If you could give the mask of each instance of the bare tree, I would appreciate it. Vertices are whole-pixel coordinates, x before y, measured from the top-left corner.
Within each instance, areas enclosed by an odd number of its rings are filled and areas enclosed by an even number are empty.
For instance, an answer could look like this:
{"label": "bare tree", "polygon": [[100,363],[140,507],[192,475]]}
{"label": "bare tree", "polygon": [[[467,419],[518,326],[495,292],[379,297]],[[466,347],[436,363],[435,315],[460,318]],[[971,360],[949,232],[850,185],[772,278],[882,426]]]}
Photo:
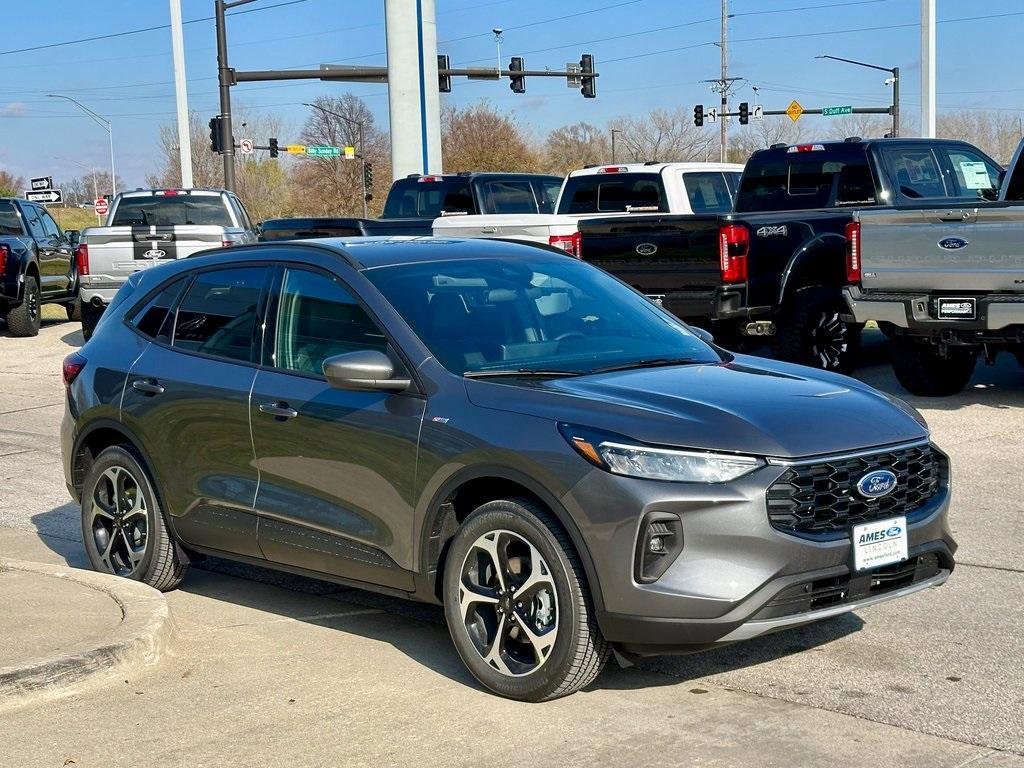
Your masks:
{"label": "bare tree", "polygon": [[937,136],[965,140],[981,148],[999,162],[1005,164],[1009,162],[1016,147],[1022,137],[1021,120],[1017,115],[979,111],[959,110],[939,114],[937,118]]}
{"label": "bare tree", "polygon": [[541,165],[541,157],[529,147],[529,136],[512,116],[503,115],[485,101],[461,110],[451,105],[446,105],[442,110],[442,151],[445,168],[448,172],[471,171],[537,171]]}
{"label": "bare tree", "polygon": [[[339,97],[319,97],[313,103],[320,109],[313,109],[306,121],[301,134],[302,141],[309,145],[352,146],[373,168],[373,187],[367,191],[372,195],[370,214],[379,213],[390,182],[389,137],[377,128],[373,114],[362,99],[349,93]],[[308,215],[362,215],[362,163],[355,159],[302,156],[292,176],[292,183],[297,193],[295,207],[298,212]],[[363,146],[359,146],[359,127],[361,122]]]}
{"label": "bare tree", "polygon": [[609,134],[589,123],[580,122],[558,128],[549,133],[545,141],[544,152],[544,167],[549,171],[562,175],[590,164],[605,162],[610,158],[610,149]]}
{"label": "bare tree", "polygon": [[624,146],[624,157],[632,161],[674,161],[703,160],[707,154],[713,150],[713,137],[694,125],[687,109],[680,107],[670,111],[656,109],[643,118],[625,118],[615,121],[621,132],[617,141]]}
{"label": "bare tree", "polygon": [[829,138],[842,139],[849,137],[860,137],[865,139],[883,137],[892,130],[892,120],[888,116],[873,114],[853,114],[829,120],[828,129],[822,134]]}

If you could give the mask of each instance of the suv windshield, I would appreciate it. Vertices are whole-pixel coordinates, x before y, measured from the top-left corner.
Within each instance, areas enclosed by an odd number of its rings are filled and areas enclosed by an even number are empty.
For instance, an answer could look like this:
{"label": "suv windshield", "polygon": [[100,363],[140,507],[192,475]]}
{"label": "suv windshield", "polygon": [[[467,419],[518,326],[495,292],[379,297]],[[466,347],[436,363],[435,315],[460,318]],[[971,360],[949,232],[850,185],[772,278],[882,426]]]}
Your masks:
{"label": "suv windshield", "polygon": [[413,328],[433,354],[449,370],[457,374],[509,371],[543,371],[584,374],[604,369],[673,361],[715,363],[723,359],[713,348],[699,339],[683,324],[605,272],[580,261],[564,257],[532,256],[526,252],[514,259],[488,258],[442,261],[373,268],[364,273]]}
{"label": "suv windshield", "polygon": [[582,214],[612,212],[624,212],[630,210],[650,212],[668,212],[668,205],[662,178],[659,173],[595,173],[568,177],[556,211],[560,214]]}
{"label": "suv windshield", "polygon": [[220,195],[159,195],[122,198],[116,208],[110,226],[135,226],[208,225],[228,227],[234,226],[227,208]]}

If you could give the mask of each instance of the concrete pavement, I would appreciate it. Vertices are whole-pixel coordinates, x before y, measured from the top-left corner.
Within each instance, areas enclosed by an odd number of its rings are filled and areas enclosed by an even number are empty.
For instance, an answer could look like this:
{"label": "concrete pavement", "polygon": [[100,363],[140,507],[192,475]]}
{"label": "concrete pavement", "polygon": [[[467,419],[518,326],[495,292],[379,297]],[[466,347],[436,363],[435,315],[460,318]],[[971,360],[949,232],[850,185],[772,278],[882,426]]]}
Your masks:
{"label": "concrete pavement", "polygon": [[[946,587],[831,621],[707,654],[652,660],[633,670],[608,669],[588,691],[546,705],[523,705],[495,698],[476,687],[451,647],[440,610],[217,560],[195,570],[168,600],[179,633],[176,654],[141,677],[37,707],[26,707],[0,718],[0,765],[128,765],[144,761],[156,765],[504,764],[544,760],[566,764],[771,765],[1024,766],[1024,675],[1022,671],[1024,487],[1019,465],[1024,447],[1024,371],[1008,356],[995,368],[979,368],[972,389],[952,399],[916,402],[932,424],[936,441],[953,457],[956,491],[952,522],[961,546],[959,567]],[[77,342],[70,324],[47,326],[37,340],[0,339],[0,554],[21,559],[82,562],[77,514],[63,487],[55,435],[63,404],[58,362]],[[876,337],[868,346],[875,363],[858,373],[865,379],[899,395]]]}

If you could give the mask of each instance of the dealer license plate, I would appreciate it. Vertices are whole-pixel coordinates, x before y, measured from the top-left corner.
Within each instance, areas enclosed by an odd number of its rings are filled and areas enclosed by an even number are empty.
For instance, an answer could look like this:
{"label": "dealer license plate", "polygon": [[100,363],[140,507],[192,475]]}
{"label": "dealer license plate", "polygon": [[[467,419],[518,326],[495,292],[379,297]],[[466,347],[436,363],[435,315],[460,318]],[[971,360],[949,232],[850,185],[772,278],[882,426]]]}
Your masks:
{"label": "dealer license plate", "polygon": [[942,319],[965,320],[972,320],[976,319],[976,299],[972,297],[956,298],[948,298],[937,298],[937,318]]}
{"label": "dealer license plate", "polygon": [[852,530],[852,537],[854,556],[854,566],[856,571],[862,571],[889,564],[906,560],[908,556],[906,518],[901,516],[883,520],[875,521],[854,526]]}

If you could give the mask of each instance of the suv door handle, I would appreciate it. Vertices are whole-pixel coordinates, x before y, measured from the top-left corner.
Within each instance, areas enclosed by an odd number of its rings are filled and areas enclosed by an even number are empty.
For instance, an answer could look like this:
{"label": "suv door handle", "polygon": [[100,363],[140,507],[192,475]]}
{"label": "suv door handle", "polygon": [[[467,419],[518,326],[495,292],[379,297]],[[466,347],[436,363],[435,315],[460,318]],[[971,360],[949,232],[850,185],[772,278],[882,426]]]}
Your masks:
{"label": "suv door handle", "polygon": [[285,403],[279,401],[274,403],[264,403],[259,405],[260,412],[273,416],[278,419],[290,420],[298,415],[298,411],[290,407]]}
{"label": "suv door handle", "polygon": [[137,391],[145,394],[156,395],[162,394],[165,390],[165,388],[155,380],[151,379],[148,380],[140,379],[132,382],[132,387]]}

